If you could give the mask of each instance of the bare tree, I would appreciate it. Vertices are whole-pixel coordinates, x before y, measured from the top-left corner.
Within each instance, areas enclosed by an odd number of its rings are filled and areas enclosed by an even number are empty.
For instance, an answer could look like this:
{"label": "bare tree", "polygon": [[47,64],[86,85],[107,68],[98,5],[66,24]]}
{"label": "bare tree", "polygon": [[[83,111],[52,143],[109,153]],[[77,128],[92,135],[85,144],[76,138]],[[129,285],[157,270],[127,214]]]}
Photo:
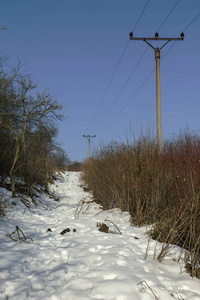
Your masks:
{"label": "bare tree", "polygon": [[29,75],[24,76],[20,74],[19,68],[14,68],[9,76],[1,71],[0,76],[0,126],[7,130],[7,131],[12,138],[14,143],[13,158],[9,172],[11,183],[12,196],[15,197],[15,173],[17,169],[17,163],[26,146],[27,138],[27,134],[34,131],[40,124],[43,126],[53,123],[54,120],[63,120],[63,115],[59,113],[62,108],[55,99],[52,98],[47,91],[40,93],[36,91],[36,86]]}

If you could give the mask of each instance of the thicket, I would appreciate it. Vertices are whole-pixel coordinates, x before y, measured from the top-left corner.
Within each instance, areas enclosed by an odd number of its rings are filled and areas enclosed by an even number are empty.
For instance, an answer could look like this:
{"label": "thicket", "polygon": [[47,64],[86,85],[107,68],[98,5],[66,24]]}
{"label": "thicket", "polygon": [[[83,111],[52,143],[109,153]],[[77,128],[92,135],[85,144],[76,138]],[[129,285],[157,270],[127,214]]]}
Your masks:
{"label": "thicket", "polygon": [[103,205],[104,209],[119,208],[123,211],[129,211],[131,216],[132,223],[137,226],[154,224],[150,233],[153,238],[163,243],[163,247],[157,257],[160,262],[169,250],[170,244],[178,245],[186,250],[186,265],[189,272],[194,276],[200,277],[199,261],[200,257],[200,137],[193,133],[187,131],[169,141],[164,142],[162,153],[158,153],[155,139],[148,137],[143,137],[131,143],[112,143],[95,152],[92,158],[84,162],[84,168],[83,179],[93,194],[96,201]]}
{"label": "thicket", "polygon": [[57,101],[51,97],[48,91],[40,92],[37,91],[37,86],[29,75],[23,75],[20,70],[19,66],[11,68],[7,67],[3,59],[0,59],[0,180],[0,185],[12,190],[12,196],[14,197],[17,191],[23,188],[23,192],[29,193],[31,188],[37,184],[45,185],[50,179],[53,172],[64,170],[69,162],[67,154],[56,143],[57,130],[55,124],[55,120],[63,120],[62,107]]}

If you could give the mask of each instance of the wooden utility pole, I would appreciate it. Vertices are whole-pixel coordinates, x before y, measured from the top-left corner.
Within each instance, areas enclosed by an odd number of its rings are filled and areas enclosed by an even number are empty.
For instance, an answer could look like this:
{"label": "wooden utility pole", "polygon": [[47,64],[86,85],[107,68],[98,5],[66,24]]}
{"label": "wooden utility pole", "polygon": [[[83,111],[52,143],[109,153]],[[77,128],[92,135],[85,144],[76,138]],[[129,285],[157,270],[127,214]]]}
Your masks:
{"label": "wooden utility pole", "polygon": [[[179,38],[159,38],[159,37],[158,33],[156,33],[154,38],[133,37],[133,33],[131,32],[129,36],[130,36],[130,40],[141,40],[147,43],[150,47],[154,49],[155,53],[156,65],[156,93],[157,113],[157,143],[158,151],[161,152],[162,150],[162,132],[161,113],[161,102],[160,83],[160,50],[171,41],[177,41],[184,40],[184,33],[181,33],[181,37]],[[156,48],[153,46],[148,42],[149,40],[154,41],[166,41],[160,48]]]}
{"label": "wooden utility pole", "polygon": [[89,143],[89,159],[91,155],[91,150],[90,147],[91,149],[90,142],[91,138],[93,138],[97,136],[95,135],[92,136],[88,135],[83,135],[83,137],[87,138]]}

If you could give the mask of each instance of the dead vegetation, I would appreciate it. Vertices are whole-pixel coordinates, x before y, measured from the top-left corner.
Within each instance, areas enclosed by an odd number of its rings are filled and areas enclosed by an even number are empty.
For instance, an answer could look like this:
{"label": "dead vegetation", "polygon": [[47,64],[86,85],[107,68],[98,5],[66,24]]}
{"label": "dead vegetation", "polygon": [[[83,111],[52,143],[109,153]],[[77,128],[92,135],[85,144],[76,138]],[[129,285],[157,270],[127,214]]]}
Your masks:
{"label": "dead vegetation", "polygon": [[16,229],[11,233],[7,234],[8,237],[14,241],[21,243],[24,242],[29,243],[31,243],[29,242],[34,240],[31,238],[27,238],[21,229],[17,226],[16,225]]}
{"label": "dead vegetation", "polygon": [[138,226],[154,224],[150,233],[153,238],[163,243],[163,247],[156,257],[159,261],[163,260],[171,244],[178,245],[185,249],[185,256],[186,268],[191,275],[199,278],[200,254],[200,137],[195,133],[190,133],[186,131],[178,136],[169,141],[164,142],[162,154],[158,153],[155,140],[149,136],[136,140],[132,143],[113,143],[103,147],[92,156],[89,160],[85,161],[84,166],[83,180],[88,189],[92,192],[96,202],[102,205],[104,209],[120,208],[121,210],[130,212],[132,225]]}
{"label": "dead vegetation", "polygon": [[106,233],[118,234],[122,235],[122,233],[116,224],[110,220],[106,220],[104,221],[108,223],[109,222],[110,222],[113,228],[114,229],[110,229],[110,228],[107,224],[98,222],[97,225],[97,226],[99,229],[99,231]]}

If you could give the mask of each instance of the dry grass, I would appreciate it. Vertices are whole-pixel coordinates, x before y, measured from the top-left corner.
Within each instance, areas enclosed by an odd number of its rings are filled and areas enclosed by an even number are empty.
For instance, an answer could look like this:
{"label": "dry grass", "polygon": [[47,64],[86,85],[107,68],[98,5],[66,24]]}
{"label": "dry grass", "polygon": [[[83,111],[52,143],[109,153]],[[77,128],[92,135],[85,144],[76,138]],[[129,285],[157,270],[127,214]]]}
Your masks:
{"label": "dry grass", "polygon": [[103,205],[104,209],[108,209],[117,207],[124,211],[129,211],[131,215],[131,220],[134,225],[139,226],[149,224],[155,224],[152,231],[152,237],[164,243],[161,251],[158,256],[159,262],[164,258],[170,244],[180,245],[187,250],[186,264],[192,276],[199,276],[200,236],[200,137],[187,131],[172,139],[172,140],[164,142],[162,154],[158,154],[155,139],[148,137],[143,137],[139,140],[135,140],[131,145],[128,141],[126,144],[112,143],[102,148],[94,154],[92,158],[86,161],[83,166],[84,170],[83,178],[88,187],[92,192],[95,200],[99,203]]}

